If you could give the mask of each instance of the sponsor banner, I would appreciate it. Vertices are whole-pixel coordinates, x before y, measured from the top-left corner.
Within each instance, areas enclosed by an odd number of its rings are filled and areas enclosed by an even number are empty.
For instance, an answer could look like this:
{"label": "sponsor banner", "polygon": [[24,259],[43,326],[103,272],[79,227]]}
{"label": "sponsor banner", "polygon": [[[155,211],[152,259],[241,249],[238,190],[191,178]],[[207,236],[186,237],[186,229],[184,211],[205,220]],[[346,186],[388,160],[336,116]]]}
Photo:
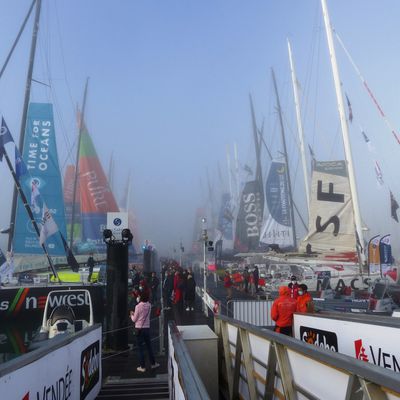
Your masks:
{"label": "sponsor banner", "polygon": [[379,248],[380,258],[381,268],[382,274],[383,274],[387,273],[390,269],[393,261],[391,247],[391,238],[390,234],[389,234],[382,237],[379,242]]}
{"label": "sponsor banner", "polygon": [[[52,350],[47,354],[24,366],[0,377],[0,390],[5,399],[54,399],[71,400],[75,399],[90,400],[95,399],[101,388],[101,350],[102,330],[100,326],[98,328],[90,331],[85,335],[81,336],[59,348]],[[37,351],[42,352],[43,348]]]}
{"label": "sponsor banner", "polygon": [[368,257],[370,273],[376,273],[380,271],[380,249],[379,245],[380,237],[379,235],[371,239],[368,245]]}
{"label": "sponsor banner", "polygon": [[398,344],[400,340],[400,321],[390,317],[380,317],[387,319],[387,325],[377,325],[373,324],[373,317],[368,317],[361,322],[353,320],[351,317],[347,318],[344,314],[342,318],[316,317],[310,314],[294,314],[294,337],[303,341],[329,350],[338,352],[381,367],[396,372],[400,372],[400,348]]}
{"label": "sponsor banner", "polygon": [[233,223],[234,219],[232,207],[231,196],[229,193],[222,193],[221,206],[218,221],[218,229],[221,234],[221,238],[223,241],[223,245],[222,243],[224,249],[233,249]]}
{"label": "sponsor banner", "polygon": [[347,169],[345,161],[336,161],[324,162],[316,161],[313,167],[310,201],[310,212],[308,233],[306,237],[300,245],[300,250],[305,252],[307,244],[311,244],[313,252],[336,253],[342,252],[356,256],[356,240],[354,224],[354,217]]}
{"label": "sponsor banner", "polygon": [[121,240],[121,234],[123,229],[127,229],[128,227],[128,212],[108,212],[107,215],[107,229],[111,230],[116,240]]}
{"label": "sponsor banner", "polygon": [[261,234],[260,241],[267,244],[277,244],[281,247],[288,247],[294,245],[290,206],[286,164],[282,162],[277,162],[273,161],[271,165],[268,177],[266,183],[266,200],[267,206]]}
{"label": "sponsor banner", "polygon": [[[38,326],[42,323],[43,311],[45,306],[48,292],[56,290],[61,292],[52,297],[52,306],[63,304],[71,305],[74,309],[75,314],[78,318],[82,314],[86,316],[88,312],[87,308],[89,303],[84,294],[68,293],[69,286],[61,287],[33,287],[9,288],[0,290],[0,319],[9,318],[20,320],[38,321]],[[90,293],[93,307],[94,319],[97,322],[102,322],[104,315],[103,286],[74,286],[73,289],[87,289]]]}
{"label": "sponsor banner", "polygon": [[[52,105],[47,103],[30,103],[28,112],[23,153],[22,157],[30,174],[24,174],[20,179],[21,187],[28,199],[35,219],[40,226],[42,219],[44,200],[62,234],[66,238],[66,231],[62,185],[57,152]],[[43,254],[38,238],[20,198],[17,203],[16,224],[14,235],[13,249],[15,253],[30,254]],[[50,255],[65,255],[64,248],[59,234],[55,235],[45,241]]]}
{"label": "sponsor banner", "polygon": [[258,180],[246,182],[242,192],[236,225],[236,230],[234,248],[236,251],[245,252],[259,249],[259,243],[261,226],[263,214],[264,199],[263,194],[263,190]]}

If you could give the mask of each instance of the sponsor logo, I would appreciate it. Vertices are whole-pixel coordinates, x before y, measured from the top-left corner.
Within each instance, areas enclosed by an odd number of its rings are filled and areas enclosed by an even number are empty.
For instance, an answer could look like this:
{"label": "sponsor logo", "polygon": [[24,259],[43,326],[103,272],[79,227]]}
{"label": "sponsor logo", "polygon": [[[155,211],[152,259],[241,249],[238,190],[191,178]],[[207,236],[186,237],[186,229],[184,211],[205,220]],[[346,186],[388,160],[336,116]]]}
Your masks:
{"label": "sponsor logo", "polygon": [[337,336],[334,332],[326,331],[304,326],[300,326],[300,337],[302,341],[316,346],[325,349],[333,351],[338,353],[338,347]]}
{"label": "sponsor logo", "polygon": [[100,362],[99,341],[96,341],[82,351],[81,356],[81,365],[80,388],[81,400],[85,399],[90,392],[99,381],[100,371]]}
{"label": "sponsor logo", "polygon": [[[58,379],[54,382],[49,385],[45,384],[39,391],[34,391],[36,392],[33,397],[36,400],[72,400],[72,369],[67,365],[66,371],[65,375],[63,375]],[[22,398],[22,400],[30,400],[30,392],[27,392]]]}
{"label": "sponsor logo", "polygon": [[354,340],[355,352],[356,358],[363,361],[372,363],[378,366],[395,371],[396,372],[400,372],[400,358],[399,354],[396,355],[388,351],[384,351],[382,347],[374,347],[365,343],[364,343],[362,339]]}
{"label": "sponsor logo", "polygon": [[122,222],[123,221],[119,218],[115,218],[113,222],[115,226],[120,226]]}

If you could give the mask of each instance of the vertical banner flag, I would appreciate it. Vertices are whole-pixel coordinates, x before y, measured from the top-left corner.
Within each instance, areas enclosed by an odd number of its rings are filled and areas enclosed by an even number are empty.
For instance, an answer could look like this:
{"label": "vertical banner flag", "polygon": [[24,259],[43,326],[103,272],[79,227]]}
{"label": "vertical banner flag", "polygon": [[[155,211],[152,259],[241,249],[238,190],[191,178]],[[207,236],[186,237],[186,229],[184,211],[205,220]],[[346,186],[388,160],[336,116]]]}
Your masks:
{"label": "vertical banner flag", "polygon": [[392,264],[391,238],[391,234],[387,234],[381,238],[379,243],[380,257],[381,270],[382,274],[383,274],[387,273],[390,268]]}
{"label": "vertical banner flag", "polygon": [[[25,163],[25,167],[30,174],[24,173],[23,161],[21,159],[21,167],[17,167],[19,154],[16,154],[16,169],[19,169],[19,178],[22,189],[30,201],[31,208],[36,221],[40,227],[42,221],[42,217],[45,213],[43,200],[45,200],[48,210],[61,233],[66,237],[66,231],[61,177],[59,167],[52,105],[48,103],[30,103],[28,113],[26,127],[24,147],[22,157]],[[30,254],[42,254],[42,250],[36,233],[22,203],[21,199],[18,199],[13,248],[15,253]],[[50,255],[65,255],[64,248],[59,235],[54,235],[46,239],[46,245]]]}
{"label": "vertical banner flag", "polygon": [[376,235],[375,237],[371,238],[368,244],[368,255],[369,267],[370,273],[375,273],[379,272],[380,268],[380,248],[379,244],[380,240],[380,235]]}
{"label": "vertical banner flag", "polygon": [[260,241],[267,244],[277,244],[281,247],[289,247],[294,245],[293,228],[291,217],[290,203],[287,176],[287,170],[285,162],[278,162],[274,161],[271,165],[268,177],[266,183],[266,199],[267,207],[264,219],[263,227],[261,233]]}
{"label": "vertical banner flag", "polygon": [[243,252],[254,251],[259,249],[259,242],[263,211],[263,192],[261,184],[257,179],[246,183],[242,192],[237,218],[234,248],[236,251]]}

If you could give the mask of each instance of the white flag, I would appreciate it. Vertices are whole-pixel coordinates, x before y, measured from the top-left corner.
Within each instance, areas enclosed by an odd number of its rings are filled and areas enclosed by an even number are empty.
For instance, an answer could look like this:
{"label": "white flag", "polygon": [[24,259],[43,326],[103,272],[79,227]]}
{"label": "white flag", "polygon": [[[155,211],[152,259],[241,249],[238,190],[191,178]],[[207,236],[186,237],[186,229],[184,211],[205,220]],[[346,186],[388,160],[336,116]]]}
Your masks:
{"label": "white flag", "polygon": [[40,245],[43,245],[47,239],[49,237],[55,233],[59,230],[57,225],[53,218],[52,214],[51,213],[48,209],[45,203],[43,205],[42,226],[40,234],[40,240],[39,238]]}

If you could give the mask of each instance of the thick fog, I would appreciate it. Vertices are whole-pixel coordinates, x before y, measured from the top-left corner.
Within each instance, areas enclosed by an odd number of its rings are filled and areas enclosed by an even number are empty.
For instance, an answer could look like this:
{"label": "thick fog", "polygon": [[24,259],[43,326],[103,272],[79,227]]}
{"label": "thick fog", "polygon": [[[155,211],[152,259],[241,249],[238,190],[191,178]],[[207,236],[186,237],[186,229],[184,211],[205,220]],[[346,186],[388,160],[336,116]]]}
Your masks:
{"label": "thick fog", "polygon": [[[318,0],[306,1],[168,1],[44,0],[40,24],[31,98],[35,102],[52,102],[54,110],[59,162],[63,172],[66,165],[75,162],[77,133],[76,107],[81,105],[86,78],[90,76],[85,117],[87,126],[106,174],[113,156],[112,190],[118,202],[122,199],[130,173],[132,187],[130,206],[135,215],[140,244],[149,239],[163,255],[172,254],[181,241],[187,250],[191,248],[197,207],[218,209],[222,192],[229,190],[227,151],[234,166],[234,142],[237,147],[241,180],[251,179],[244,166],[256,170],[249,93],[253,99],[257,124],[274,158],[281,157],[282,146],[270,69],[275,70],[282,107],[295,202],[307,223],[307,210],[299,152],[293,95],[286,40],[291,40],[299,84],[306,145],[312,147],[319,160],[344,159],[343,145],[320,4]],[[369,96],[338,41],[335,42],[343,89],[351,103],[353,118],[349,125],[363,223],[369,230],[365,232],[365,240],[377,234],[391,233],[395,257],[399,256],[398,244],[399,226],[390,216],[389,190],[400,202],[400,185],[397,175],[400,146]],[[400,92],[399,23],[400,2],[393,0],[366,3],[362,0],[350,0],[345,2],[328,1],[332,23],[344,42],[394,128],[400,127],[398,108]],[[17,143],[19,135],[32,28],[32,16],[0,81],[0,109]],[[4,62],[32,0],[3,0],[0,5],[0,67]],[[0,227],[8,227],[13,184],[6,163],[0,164]],[[262,151],[262,174],[265,181],[270,161],[264,145]],[[375,160],[381,166],[384,184],[378,185],[375,174]],[[361,134],[364,129],[375,150],[370,152]],[[299,239],[306,233],[297,217]],[[0,247],[5,250],[6,235],[1,235]]]}

